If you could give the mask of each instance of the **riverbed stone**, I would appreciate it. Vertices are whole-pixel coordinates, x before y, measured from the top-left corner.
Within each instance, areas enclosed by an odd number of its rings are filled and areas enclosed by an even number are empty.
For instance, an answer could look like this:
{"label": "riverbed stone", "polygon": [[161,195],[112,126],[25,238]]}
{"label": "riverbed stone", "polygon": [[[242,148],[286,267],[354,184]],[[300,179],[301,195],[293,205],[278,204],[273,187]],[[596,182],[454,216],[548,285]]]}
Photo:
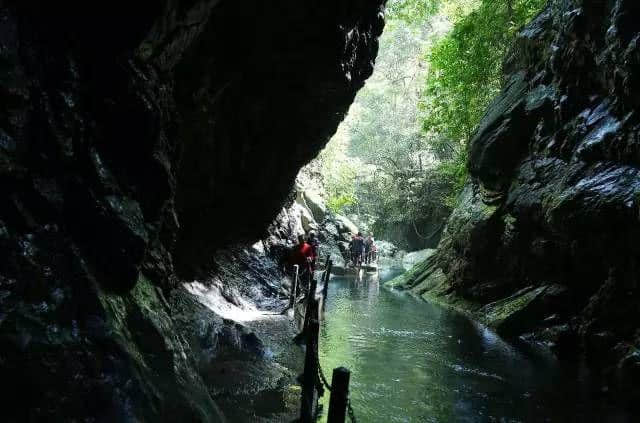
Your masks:
{"label": "riverbed stone", "polygon": [[310,190],[305,190],[304,195],[305,201],[314,218],[318,222],[323,222],[325,218],[327,213],[327,209],[323,199],[320,196],[320,195]]}
{"label": "riverbed stone", "polygon": [[423,261],[430,257],[435,251],[435,249],[426,249],[422,250],[410,252],[404,255],[402,259],[402,265],[405,270],[409,270],[418,263]]}
{"label": "riverbed stone", "polygon": [[567,293],[567,288],[555,285],[546,285],[539,287],[528,287],[521,290],[508,297],[484,306],[478,312],[484,323],[493,328],[499,333],[506,336],[511,336],[523,333],[536,327],[549,307],[553,297],[559,297]]}

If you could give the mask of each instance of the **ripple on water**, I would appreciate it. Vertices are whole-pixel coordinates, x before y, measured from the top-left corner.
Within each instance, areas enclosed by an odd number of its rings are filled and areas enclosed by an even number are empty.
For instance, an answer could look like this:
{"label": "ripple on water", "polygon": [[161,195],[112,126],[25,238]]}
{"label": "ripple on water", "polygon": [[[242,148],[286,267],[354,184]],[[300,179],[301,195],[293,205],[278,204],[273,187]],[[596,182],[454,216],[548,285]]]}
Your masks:
{"label": "ripple on water", "polygon": [[504,382],[506,380],[498,375],[485,372],[481,370],[472,368],[468,368],[458,364],[449,364],[448,366],[456,372],[458,373],[462,373],[495,379],[496,380]]}
{"label": "ripple on water", "polygon": [[[320,343],[321,364],[327,375],[334,367],[345,366],[351,370],[351,399],[358,421],[374,423],[401,422],[474,422],[495,421],[575,421],[576,416],[594,416],[589,399],[579,398],[585,392],[576,387],[576,380],[560,370],[556,363],[536,360],[505,342],[494,333],[460,315],[410,297],[361,283],[357,285],[348,280],[335,278],[329,286],[329,295]],[[329,400],[327,395],[323,400],[326,409]]]}
{"label": "ripple on water", "polygon": [[385,336],[406,337],[410,337],[415,338],[416,334],[414,331],[406,330],[390,329],[383,327],[378,328],[368,328],[372,335]]}
{"label": "ripple on water", "polygon": [[358,351],[363,351],[371,348],[371,346],[368,338],[366,334],[360,333],[354,333],[349,335],[347,339],[350,344]]}

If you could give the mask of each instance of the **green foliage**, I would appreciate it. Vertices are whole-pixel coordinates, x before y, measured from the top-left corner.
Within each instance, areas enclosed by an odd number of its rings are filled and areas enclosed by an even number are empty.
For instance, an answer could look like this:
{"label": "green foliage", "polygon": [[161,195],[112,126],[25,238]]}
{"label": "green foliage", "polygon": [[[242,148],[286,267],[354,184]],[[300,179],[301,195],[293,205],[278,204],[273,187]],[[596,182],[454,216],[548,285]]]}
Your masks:
{"label": "green foliage", "polygon": [[437,13],[441,0],[388,0],[386,7],[386,15],[388,21],[399,20],[406,24],[412,24],[418,22],[423,22],[429,17]]}
{"label": "green foliage", "polygon": [[328,208],[333,212],[338,214],[342,213],[348,208],[357,204],[356,188],[357,166],[354,160],[348,157],[346,153],[348,146],[348,139],[345,138],[344,129],[341,129],[323,151],[318,158],[325,181],[325,188],[328,196],[327,203]]}
{"label": "green foliage", "polygon": [[445,195],[440,198],[440,200],[445,207],[453,209],[457,203],[457,199],[458,195],[462,190],[467,179],[468,174],[466,164],[466,154],[460,152],[452,160],[444,160],[438,163],[435,172],[438,178],[445,182],[448,189]]}
{"label": "green foliage", "polygon": [[[451,208],[466,179],[466,146],[490,103],[500,90],[502,73],[501,68],[503,59],[519,28],[531,19],[545,4],[547,0],[473,0],[462,7],[450,8],[455,15],[453,28],[449,34],[436,43],[426,57],[429,65],[424,93],[419,106],[424,112],[423,129],[429,135],[428,144],[432,153],[442,160],[436,171],[443,178],[447,179],[453,190],[442,199]],[[449,5],[456,2],[449,0]]]}
{"label": "green foliage", "polygon": [[455,142],[468,141],[478,124],[491,100],[495,97],[501,87],[501,64],[506,51],[512,41],[517,30],[532,18],[543,6],[546,0],[476,0],[477,6],[469,13],[459,18],[454,24],[452,31],[435,45],[427,57],[430,66],[426,81],[425,96],[420,105],[426,113],[424,124],[425,131],[439,134]]}
{"label": "green foliage", "polygon": [[327,207],[334,213],[339,214],[343,212],[347,207],[356,204],[356,200],[355,196],[347,194],[336,194],[329,197],[327,201]]}
{"label": "green foliage", "polygon": [[387,26],[382,36],[374,74],[359,93],[344,123],[321,157],[329,196],[329,208],[335,212],[354,213],[371,222],[376,233],[385,237],[401,228],[409,228],[418,238],[426,239],[432,231],[444,225],[467,179],[467,145],[490,102],[500,89],[502,60],[518,29],[542,7],[546,0],[389,0],[387,4]]}

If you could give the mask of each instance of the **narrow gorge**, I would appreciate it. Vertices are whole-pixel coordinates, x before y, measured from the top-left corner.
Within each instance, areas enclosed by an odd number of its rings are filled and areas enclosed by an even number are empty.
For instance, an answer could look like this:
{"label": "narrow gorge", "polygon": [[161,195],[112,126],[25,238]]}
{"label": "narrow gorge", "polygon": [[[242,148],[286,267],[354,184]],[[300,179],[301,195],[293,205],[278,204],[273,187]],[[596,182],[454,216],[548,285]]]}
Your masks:
{"label": "narrow gorge", "polygon": [[[0,0],[0,302],[0,379],[2,383],[2,422],[297,422],[305,351],[292,341],[299,331],[284,310],[291,290],[283,265],[300,234],[314,232],[321,238],[320,258],[331,257],[335,264],[320,360],[352,362],[371,358],[372,374],[384,373],[389,362],[402,362],[404,377],[439,383],[421,403],[384,404],[384,412],[362,408],[363,421],[503,421],[520,406],[501,407],[501,388],[526,404],[532,394],[509,377],[479,371],[486,360],[509,361],[535,373],[539,349],[553,356],[554,370],[580,366],[598,386],[594,398],[616,410],[608,421],[628,421],[640,392],[635,380],[640,373],[639,267],[640,252],[640,126],[638,92],[640,85],[640,4],[632,0],[549,0],[516,34],[500,67],[500,91],[472,132],[465,128],[470,141],[437,144],[437,154],[415,146],[428,135],[440,143],[445,137],[424,123],[409,128],[402,115],[416,121],[440,103],[421,99],[416,84],[441,75],[422,63],[434,57],[423,52],[455,29],[454,20],[486,0],[459,2],[452,0],[214,0],[70,1]],[[365,230],[385,238],[377,241],[379,272],[368,285],[348,279],[352,235]],[[412,111],[364,112],[365,105],[387,105],[364,87],[380,84],[373,71],[383,65],[391,83],[408,80],[394,96],[410,98]],[[382,129],[358,137],[377,140],[375,146],[345,146],[346,131],[358,132],[357,121],[379,120],[379,127],[392,119],[408,141]],[[444,377],[443,369],[492,380],[483,386],[494,393],[473,392],[473,407],[458,407],[456,399],[467,380]],[[347,348],[370,313],[379,325],[412,323],[416,331],[369,327],[362,357]],[[527,415],[534,421],[566,421],[574,410],[546,392],[541,397],[554,404]],[[429,371],[412,363],[427,357],[437,343],[454,358]],[[409,60],[391,47],[379,58],[379,43],[390,24],[395,37],[407,46]],[[368,400],[362,385],[378,383],[365,374],[359,382],[354,375],[354,399]],[[401,32],[408,15],[421,22],[419,31]],[[478,346],[484,341],[503,350],[483,356]],[[454,362],[457,356],[478,367],[470,371]],[[403,291],[432,303],[407,302]],[[402,66],[414,72],[408,77],[394,78]],[[438,329],[458,331],[431,341]],[[433,398],[456,405],[442,411]],[[553,381],[535,379],[545,391]],[[562,381],[574,391],[581,381]],[[531,358],[510,344],[534,351]],[[355,160],[349,153],[370,148]],[[403,362],[402,345],[412,349]],[[379,145],[403,146],[389,152]],[[401,388],[420,393],[421,385]],[[427,169],[437,169],[419,184]]]}

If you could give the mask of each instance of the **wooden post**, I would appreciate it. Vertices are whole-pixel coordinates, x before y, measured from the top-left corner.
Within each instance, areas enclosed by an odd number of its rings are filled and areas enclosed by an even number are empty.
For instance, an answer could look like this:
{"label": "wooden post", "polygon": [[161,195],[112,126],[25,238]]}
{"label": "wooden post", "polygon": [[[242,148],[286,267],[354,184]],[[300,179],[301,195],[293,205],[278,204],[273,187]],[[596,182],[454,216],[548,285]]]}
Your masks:
{"label": "wooden post", "polygon": [[315,278],[312,277],[309,282],[309,290],[307,294],[305,314],[301,332],[295,338],[296,342],[302,340],[302,336],[306,335],[309,323],[313,319],[319,319],[319,311],[318,302],[315,295],[317,286],[317,282]]}
{"label": "wooden post", "polygon": [[310,323],[313,320],[318,320],[319,316],[319,311],[318,302],[314,297],[306,304],[305,316],[302,330],[302,334],[306,334]]}
{"label": "wooden post", "polygon": [[328,276],[330,273],[330,266],[331,262],[330,255],[327,255],[327,257],[325,263],[325,271],[323,275],[323,280],[328,277]]}
{"label": "wooden post", "polygon": [[308,301],[312,299],[313,298],[315,299],[316,292],[317,286],[317,281],[314,276],[312,272],[310,272],[308,288],[309,288],[308,297]]}
{"label": "wooden post", "polygon": [[329,406],[327,423],[344,423],[346,415],[347,409],[349,392],[348,387],[349,387],[350,371],[344,367],[334,368],[331,383],[331,392]]}
{"label": "wooden post", "polygon": [[327,261],[325,278],[324,279],[323,291],[322,306],[323,311],[324,311],[327,300],[328,291],[328,287],[332,266],[332,262],[328,257]]}
{"label": "wooden post", "polygon": [[295,305],[295,301],[297,288],[298,277],[299,265],[294,265],[294,271],[295,269],[294,275],[294,279],[292,283],[292,287],[290,295],[289,306],[289,307],[293,307]]}
{"label": "wooden post", "polygon": [[312,276],[309,282],[309,290],[307,294],[307,301],[306,308],[305,319],[303,327],[303,332],[307,330],[307,326],[312,319],[318,319],[318,301],[316,300],[316,296],[317,280]]}
{"label": "wooden post", "polygon": [[303,378],[301,400],[301,411],[300,418],[302,423],[313,423],[316,413],[317,396],[316,385],[316,380],[318,373],[317,364],[319,323],[317,319],[311,319],[307,331],[307,339],[305,357],[305,364]]}

